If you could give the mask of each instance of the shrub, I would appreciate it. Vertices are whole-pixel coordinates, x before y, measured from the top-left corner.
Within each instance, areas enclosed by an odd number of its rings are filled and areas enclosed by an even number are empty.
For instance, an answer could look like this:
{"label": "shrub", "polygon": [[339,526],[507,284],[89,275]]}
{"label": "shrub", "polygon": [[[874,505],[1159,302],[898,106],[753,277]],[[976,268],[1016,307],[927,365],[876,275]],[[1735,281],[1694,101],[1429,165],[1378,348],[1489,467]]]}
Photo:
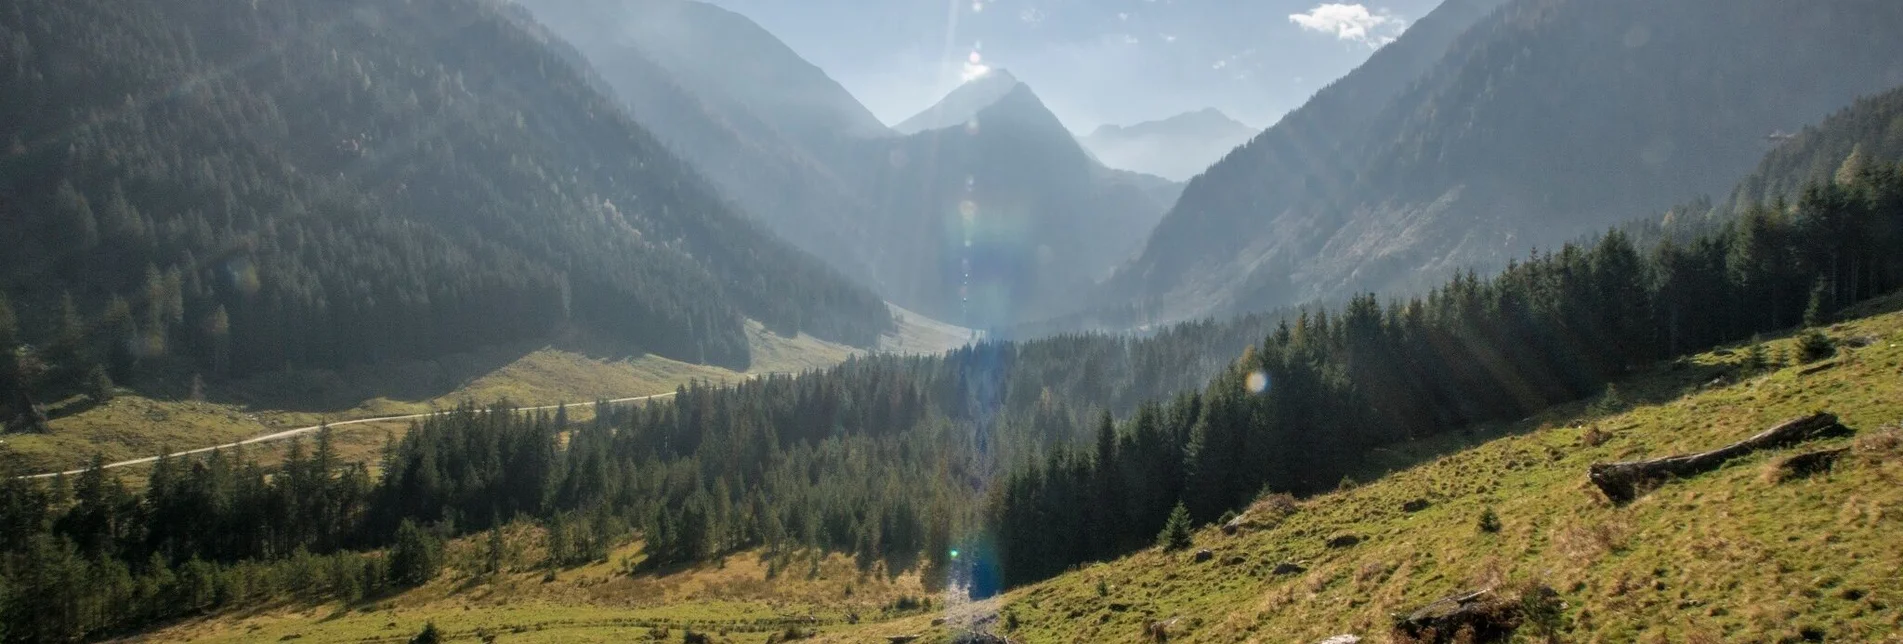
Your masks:
{"label": "shrub", "polygon": [[1815,329],[1810,329],[1799,335],[1797,345],[1800,358],[1802,362],[1812,362],[1829,357],[1835,353],[1835,344],[1828,336]]}
{"label": "shrub", "polygon": [[1477,525],[1479,531],[1488,534],[1497,533],[1503,528],[1502,524],[1496,512],[1492,507],[1487,507],[1480,516]]}
{"label": "shrub", "polygon": [[1564,604],[1555,590],[1542,584],[1530,582],[1519,587],[1519,606],[1524,624],[1532,629],[1534,633],[1550,642],[1554,640],[1565,627]]}
{"label": "shrub", "polygon": [[438,644],[444,640],[443,636],[433,622],[428,622],[420,632],[410,640],[410,644]]}

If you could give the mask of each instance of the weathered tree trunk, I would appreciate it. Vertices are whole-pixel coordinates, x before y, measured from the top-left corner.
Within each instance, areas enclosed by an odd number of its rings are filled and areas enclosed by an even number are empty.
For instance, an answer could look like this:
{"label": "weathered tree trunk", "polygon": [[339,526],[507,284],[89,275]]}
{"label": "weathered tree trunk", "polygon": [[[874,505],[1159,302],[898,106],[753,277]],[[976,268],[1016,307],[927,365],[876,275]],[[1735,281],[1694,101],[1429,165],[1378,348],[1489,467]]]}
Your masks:
{"label": "weathered tree trunk", "polygon": [[1591,464],[1588,477],[1615,503],[1624,504],[1636,498],[1645,484],[1669,478],[1682,478],[1714,470],[1730,460],[1760,450],[1785,446],[1823,437],[1846,434],[1849,430],[1840,424],[1834,414],[1819,412],[1810,416],[1788,420],[1743,441],[1712,451],[1641,461]]}

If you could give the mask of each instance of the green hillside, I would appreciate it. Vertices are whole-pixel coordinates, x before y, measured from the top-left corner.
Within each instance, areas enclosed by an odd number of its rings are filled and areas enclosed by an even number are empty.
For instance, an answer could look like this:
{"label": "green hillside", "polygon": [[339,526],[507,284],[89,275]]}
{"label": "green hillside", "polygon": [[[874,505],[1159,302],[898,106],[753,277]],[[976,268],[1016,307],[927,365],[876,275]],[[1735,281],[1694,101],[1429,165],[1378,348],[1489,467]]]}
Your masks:
{"label": "green hillside", "polygon": [[[1315,642],[1341,633],[1387,642],[1392,617],[1461,591],[1491,589],[1510,598],[1532,583],[1555,589],[1565,606],[1554,621],[1561,642],[1895,642],[1903,628],[1903,591],[1895,583],[1903,562],[1894,538],[1903,516],[1903,313],[1903,298],[1893,296],[1873,308],[1886,312],[1829,328],[1839,353],[1821,361],[1797,364],[1795,339],[1736,346],[1655,367],[1617,385],[1622,400],[1565,405],[1519,422],[1479,426],[1463,435],[1401,445],[1358,478],[1370,483],[1298,501],[1283,497],[1260,498],[1239,520],[1236,535],[1205,525],[1187,550],[1167,553],[1154,548],[1108,563],[1089,565],[957,612],[943,628],[924,616],[834,636],[828,641],[869,641],[886,634],[924,634],[941,640],[972,625],[1022,642],[1149,641],[1148,624],[1166,622],[1171,642]],[[1836,413],[1857,435],[1750,455],[1709,474],[1665,484],[1627,506],[1614,506],[1585,478],[1588,464],[1714,449],[1816,409]],[[1851,447],[1829,472],[1797,477],[1779,465],[1798,453]],[[1489,509],[1498,517],[1497,532],[1479,527]],[[1772,365],[1755,370],[1747,363],[1761,352]],[[1360,540],[1346,548],[1328,545],[1345,534]],[[1513,641],[1543,641],[1524,626]]]}

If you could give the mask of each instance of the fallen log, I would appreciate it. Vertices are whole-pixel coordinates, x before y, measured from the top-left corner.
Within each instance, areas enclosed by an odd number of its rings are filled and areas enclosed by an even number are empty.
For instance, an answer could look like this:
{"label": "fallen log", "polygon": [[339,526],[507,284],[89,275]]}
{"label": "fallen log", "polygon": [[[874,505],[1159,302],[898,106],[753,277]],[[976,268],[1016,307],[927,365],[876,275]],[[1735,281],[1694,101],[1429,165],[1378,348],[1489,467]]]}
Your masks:
{"label": "fallen log", "polygon": [[1625,504],[1640,495],[1645,486],[1670,478],[1683,478],[1714,470],[1731,460],[1759,450],[1777,448],[1819,438],[1848,434],[1849,429],[1840,424],[1834,414],[1819,412],[1810,416],[1785,421],[1743,441],[1712,451],[1639,461],[1591,464],[1588,477],[1615,504]]}

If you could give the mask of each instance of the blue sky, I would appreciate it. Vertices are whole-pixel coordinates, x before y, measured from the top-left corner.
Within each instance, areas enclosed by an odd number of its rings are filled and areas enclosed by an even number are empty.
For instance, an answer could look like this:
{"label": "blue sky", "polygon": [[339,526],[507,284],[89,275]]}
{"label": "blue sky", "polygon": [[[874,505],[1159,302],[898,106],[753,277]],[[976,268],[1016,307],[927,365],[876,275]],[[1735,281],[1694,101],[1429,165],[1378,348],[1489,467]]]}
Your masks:
{"label": "blue sky", "polygon": [[883,120],[893,124],[929,106],[968,75],[984,67],[1004,67],[1031,86],[1071,129],[1085,133],[1104,123],[1127,124],[1213,106],[1255,127],[1265,127],[1367,58],[1372,51],[1438,4],[1439,0],[1379,0],[1367,3],[1303,0],[710,0],[752,18],[839,81]]}

